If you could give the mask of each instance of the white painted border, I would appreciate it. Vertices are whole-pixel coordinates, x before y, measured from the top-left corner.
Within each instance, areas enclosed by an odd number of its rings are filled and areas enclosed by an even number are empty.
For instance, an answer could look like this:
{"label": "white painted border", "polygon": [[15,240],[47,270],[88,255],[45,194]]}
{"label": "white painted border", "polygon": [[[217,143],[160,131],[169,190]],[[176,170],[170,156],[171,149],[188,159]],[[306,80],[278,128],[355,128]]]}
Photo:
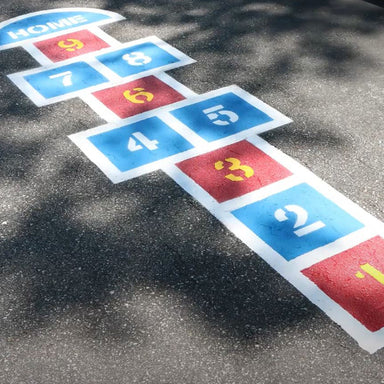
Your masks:
{"label": "white painted border", "polygon": [[[27,96],[39,107],[55,103],[77,97],[81,97],[96,91],[118,85],[123,78],[127,82],[189,64],[196,62],[191,58],[162,40],[154,36],[149,36],[138,40],[114,46],[59,62],[50,64],[42,58],[37,49],[33,48],[30,44],[26,46],[30,53],[39,60],[44,61],[47,65],[29,70],[8,75],[11,81]],[[25,76],[31,75],[62,67],[62,66],[78,62],[85,62],[106,77],[109,81],[95,86],[47,99],[38,92],[25,80]],[[121,77],[97,60],[96,56],[144,43],[151,42],[175,57],[180,61],[151,69],[129,76]]]}
{"label": "white painted border", "polygon": [[[168,164],[172,164],[213,150],[223,146],[243,139],[250,136],[291,122],[291,120],[277,111],[250,94],[236,86],[232,85],[218,90],[212,91],[202,95],[196,95],[188,99],[152,110],[126,119],[119,119],[116,122],[114,114],[110,111],[104,114],[105,110],[100,112],[100,116],[111,121],[111,123],[74,134],[69,136],[72,141],[86,154],[91,161],[95,163],[110,180],[115,183],[121,182],[167,166]],[[196,147],[194,148],[157,162],[124,172],[119,171],[88,139],[88,137],[104,132],[119,128],[153,116],[157,116],[171,128]],[[268,122],[213,142],[208,142],[201,137],[170,114],[169,112],[178,108],[197,103],[229,92],[233,92],[240,97],[260,110],[268,114],[273,120]],[[163,73],[159,78],[167,82],[177,90],[190,93],[190,90]],[[92,106],[96,110],[100,105],[89,97],[83,99]]]}
{"label": "white painted border", "polygon": [[23,45],[23,47],[39,64],[43,66],[49,66],[53,64],[53,61],[48,57],[41,51],[32,43],[27,43]]}
{"label": "white painted border", "polygon": [[[384,328],[376,332],[371,332],[350,314],[318,288],[315,284],[303,275],[300,271],[327,258],[351,248],[377,235],[384,237],[384,224],[323,181],[306,168],[259,137],[253,137],[247,140],[276,160],[291,171],[294,175],[256,191],[220,204],[201,187],[175,165],[169,165],[162,170],[166,173],[213,214],[219,220],[243,242],[266,261],[279,273],[322,310],[358,342],[361,347],[369,352],[373,353],[384,346]],[[303,182],[307,183],[344,210],[363,223],[365,227],[334,242],[291,260],[287,261],[254,233],[230,212],[235,209],[265,198],[286,189]]]}
{"label": "white painted border", "polygon": [[87,29],[88,26],[99,26],[122,20],[125,20],[125,17],[121,15],[114,12],[93,8],[89,8],[84,7],[80,8],[59,8],[35,12],[23,15],[4,21],[0,23],[0,29],[1,29],[15,22],[23,20],[32,17],[51,13],[62,12],[94,12],[99,14],[103,14],[111,18],[102,20],[101,21],[84,24],[56,32],[51,33],[38,36],[34,38],[29,39],[7,44],[0,47],[0,51],[20,46],[23,47],[28,44],[62,35],[63,34],[81,30],[83,29]]}
{"label": "white painted border", "polygon": [[[118,48],[118,47],[122,45],[122,43],[101,29],[97,26],[92,25],[88,28],[86,28],[87,30],[95,35],[107,43],[112,47]],[[95,52],[101,52],[104,50],[99,50],[93,52],[97,53]]]}

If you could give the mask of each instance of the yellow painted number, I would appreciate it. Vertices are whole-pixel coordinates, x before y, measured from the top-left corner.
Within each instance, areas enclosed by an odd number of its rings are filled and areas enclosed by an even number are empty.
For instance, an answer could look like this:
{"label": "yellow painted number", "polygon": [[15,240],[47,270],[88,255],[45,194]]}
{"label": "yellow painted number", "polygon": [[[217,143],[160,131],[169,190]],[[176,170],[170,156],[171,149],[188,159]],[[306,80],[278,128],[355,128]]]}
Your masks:
{"label": "yellow painted number", "polygon": [[[137,104],[142,104],[146,102],[150,102],[153,100],[154,96],[151,92],[146,92],[144,88],[134,88],[133,91],[136,91],[136,93],[131,94],[131,90],[126,90],[123,94],[126,99],[131,102]],[[144,98],[145,100],[141,99]],[[138,98],[141,97],[143,98]]]}
{"label": "yellow painted number", "polygon": [[[249,178],[253,176],[254,174],[254,169],[249,166],[245,165],[241,165],[241,163],[239,159],[235,158],[226,158],[225,160],[226,162],[231,164],[228,168],[229,170],[234,171],[239,170],[243,172],[245,177],[245,178]],[[237,182],[242,181],[245,179],[241,176],[237,176],[232,173],[228,174],[224,177],[234,182]],[[220,170],[224,169],[224,163],[221,161],[217,161],[215,164],[215,168],[216,170]]]}
{"label": "yellow painted number", "polygon": [[[375,280],[384,285],[384,274],[378,270],[368,263],[362,265],[360,265],[360,268],[369,275],[375,279]],[[358,271],[355,275],[356,277],[360,279],[364,279],[365,277],[365,275],[360,271]]]}
{"label": "yellow painted number", "polygon": [[58,42],[58,46],[61,48],[65,49],[67,51],[73,51],[81,49],[85,46],[84,45],[80,40],[74,39],[68,39]]}

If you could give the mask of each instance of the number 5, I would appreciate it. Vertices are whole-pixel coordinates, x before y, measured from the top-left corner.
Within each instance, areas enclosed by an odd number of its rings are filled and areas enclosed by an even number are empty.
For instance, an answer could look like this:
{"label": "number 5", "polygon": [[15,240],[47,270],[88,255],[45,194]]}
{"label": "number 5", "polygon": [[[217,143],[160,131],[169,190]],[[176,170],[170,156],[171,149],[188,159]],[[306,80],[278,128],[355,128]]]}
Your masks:
{"label": "number 5", "polygon": [[[231,124],[229,123],[234,123],[239,120],[239,116],[235,113],[234,112],[229,110],[225,110],[223,106],[222,105],[218,105],[213,107],[203,110],[203,113],[207,115],[207,116],[213,123],[217,125],[224,126]],[[229,119],[229,121],[219,119],[219,115],[227,116]]]}
{"label": "number 5", "polygon": [[64,72],[56,74],[49,76],[50,79],[54,79],[62,77],[62,83],[65,87],[70,86],[73,84],[72,81],[72,73],[71,71],[68,71]]}

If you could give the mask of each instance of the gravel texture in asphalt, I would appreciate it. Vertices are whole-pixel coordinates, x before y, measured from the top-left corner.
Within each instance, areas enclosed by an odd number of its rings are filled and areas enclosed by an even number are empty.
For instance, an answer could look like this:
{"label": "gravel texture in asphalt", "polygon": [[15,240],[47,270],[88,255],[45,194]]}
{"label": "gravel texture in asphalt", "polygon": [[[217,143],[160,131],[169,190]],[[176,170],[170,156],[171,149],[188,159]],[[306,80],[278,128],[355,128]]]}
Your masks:
{"label": "gravel texture in asphalt", "polygon": [[[17,48],[0,52],[0,377],[0,384],[147,384],[361,383],[384,384],[384,349],[371,355],[361,349],[351,337],[231,233],[170,178],[159,171],[114,186],[66,136],[105,123],[80,98],[38,108],[10,82],[6,75],[40,66],[25,50]],[[196,63],[167,73],[199,94],[235,83],[291,118],[293,123],[262,135],[271,144],[282,150],[376,217],[384,221],[384,130],[384,7],[358,0],[266,1],[237,0],[73,1],[16,0],[2,4],[1,21],[47,8],[90,7],[115,11],[127,18],[102,29],[123,43],[154,34],[195,59]]]}

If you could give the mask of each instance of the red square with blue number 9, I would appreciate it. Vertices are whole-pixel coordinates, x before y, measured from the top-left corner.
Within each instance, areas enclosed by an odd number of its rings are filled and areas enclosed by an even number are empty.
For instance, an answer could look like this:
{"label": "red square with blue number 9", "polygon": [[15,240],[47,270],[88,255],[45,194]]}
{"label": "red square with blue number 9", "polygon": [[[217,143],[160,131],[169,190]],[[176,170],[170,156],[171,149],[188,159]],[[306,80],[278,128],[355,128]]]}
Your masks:
{"label": "red square with blue number 9", "polygon": [[82,31],[70,33],[53,38],[41,41],[34,44],[39,50],[53,62],[58,62],[85,54],[90,52],[94,52],[111,46],[100,38],[87,30]]}
{"label": "red square with blue number 9", "polygon": [[220,203],[243,195],[256,190],[292,175],[292,173],[265,153],[247,141],[242,141],[178,163],[177,166],[186,174],[190,177]]}

